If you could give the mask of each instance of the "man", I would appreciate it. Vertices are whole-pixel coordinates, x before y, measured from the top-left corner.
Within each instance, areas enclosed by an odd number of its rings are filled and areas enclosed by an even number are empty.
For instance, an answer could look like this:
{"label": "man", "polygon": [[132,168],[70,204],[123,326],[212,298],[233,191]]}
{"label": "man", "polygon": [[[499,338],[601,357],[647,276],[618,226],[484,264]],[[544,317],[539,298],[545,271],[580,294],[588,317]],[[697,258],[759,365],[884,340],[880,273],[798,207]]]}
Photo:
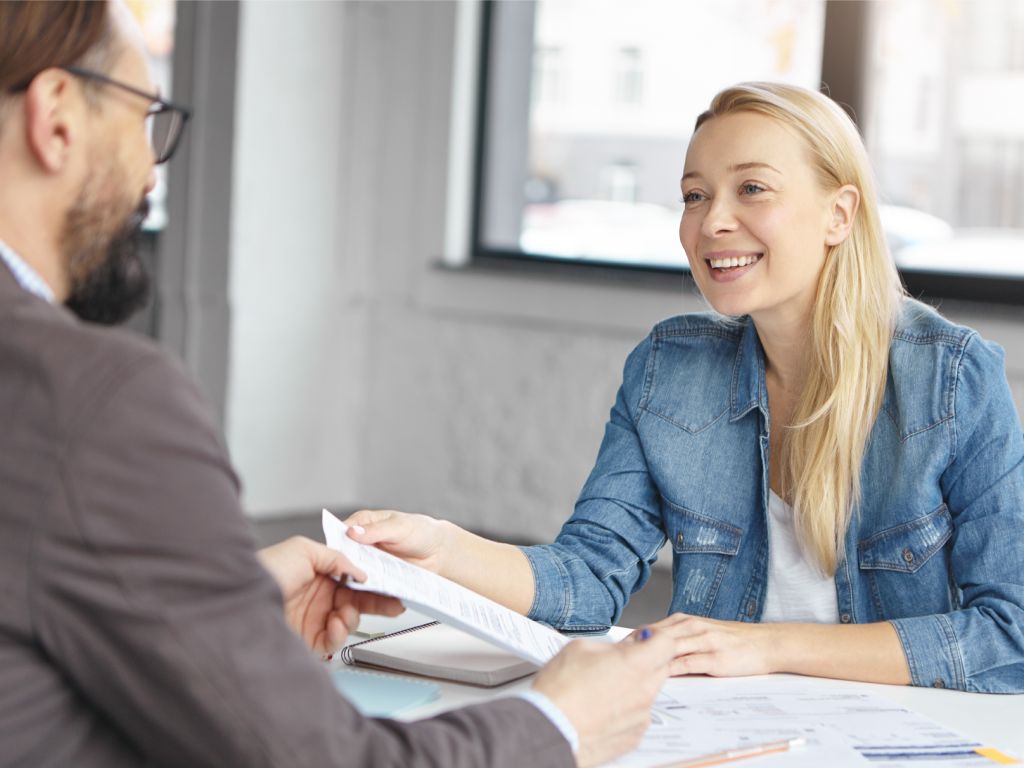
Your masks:
{"label": "man", "polygon": [[175,363],[139,338],[81,321],[114,322],[130,314],[144,296],[145,276],[131,248],[154,179],[153,165],[170,157],[188,114],[155,96],[137,29],[123,4],[75,2],[0,3],[0,431],[0,758],[4,765],[339,766],[553,766],[602,763],[637,744],[673,652],[668,637],[615,645],[575,643],[536,676],[532,692],[410,724],[363,718],[335,691],[325,670],[297,635],[316,651],[338,647],[363,610],[391,613],[399,609],[393,600],[349,591],[343,578],[362,576],[341,555],[299,538],[255,554],[224,447],[194,386]]}

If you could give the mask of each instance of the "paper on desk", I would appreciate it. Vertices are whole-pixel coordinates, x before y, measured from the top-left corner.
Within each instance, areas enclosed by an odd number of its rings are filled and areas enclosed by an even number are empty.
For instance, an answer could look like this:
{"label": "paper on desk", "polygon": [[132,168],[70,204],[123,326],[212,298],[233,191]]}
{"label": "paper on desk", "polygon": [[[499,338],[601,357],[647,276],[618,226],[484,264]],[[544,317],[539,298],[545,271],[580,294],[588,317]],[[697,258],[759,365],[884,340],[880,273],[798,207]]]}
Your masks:
{"label": "paper on desk", "polygon": [[801,736],[807,745],[789,752],[757,757],[757,768],[827,765],[831,768],[873,765],[882,768],[929,767],[960,768],[996,765],[976,751],[981,745],[925,717],[882,698],[845,689],[820,680],[743,678],[711,681],[692,681],[672,678],[664,686],[652,712],[652,724],[638,749],[609,765],[618,768],[642,768],[658,766],[719,751]]}
{"label": "paper on desk", "polygon": [[349,582],[351,588],[373,591],[399,598],[406,606],[479,637],[539,666],[543,666],[569,642],[568,638],[456,583],[392,556],[375,547],[358,543],[346,535],[347,526],[327,510],[323,510],[322,520],[327,546],[343,553],[355,565],[368,575],[364,583]]}

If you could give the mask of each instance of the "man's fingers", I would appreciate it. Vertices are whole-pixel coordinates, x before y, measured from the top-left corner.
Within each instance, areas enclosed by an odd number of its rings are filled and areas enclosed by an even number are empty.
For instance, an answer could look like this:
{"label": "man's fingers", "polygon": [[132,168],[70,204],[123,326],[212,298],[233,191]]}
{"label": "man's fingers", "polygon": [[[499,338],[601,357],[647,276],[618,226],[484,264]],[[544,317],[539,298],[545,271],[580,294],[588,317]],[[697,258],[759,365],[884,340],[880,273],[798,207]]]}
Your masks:
{"label": "man's fingers", "polygon": [[309,554],[309,558],[316,573],[340,579],[344,576],[348,576],[358,581],[365,581],[366,573],[356,566],[343,554],[328,547],[324,544],[302,537],[295,537],[302,539],[302,544]]}
{"label": "man's fingers", "polygon": [[647,627],[648,631],[646,639],[638,639],[644,635],[637,634],[637,641],[618,645],[628,660],[651,669],[658,669],[667,668],[669,664],[676,655],[676,643],[670,632]]}
{"label": "man's fingers", "polygon": [[326,641],[324,651],[327,653],[335,653],[343,646],[350,633],[348,629],[341,618],[333,614],[328,619],[326,629]]}
{"label": "man's fingers", "polygon": [[370,592],[354,591],[351,594],[351,601],[361,613],[367,613],[388,616],[396,616],[404,612],[405,608],[401,601],[395,598]]}

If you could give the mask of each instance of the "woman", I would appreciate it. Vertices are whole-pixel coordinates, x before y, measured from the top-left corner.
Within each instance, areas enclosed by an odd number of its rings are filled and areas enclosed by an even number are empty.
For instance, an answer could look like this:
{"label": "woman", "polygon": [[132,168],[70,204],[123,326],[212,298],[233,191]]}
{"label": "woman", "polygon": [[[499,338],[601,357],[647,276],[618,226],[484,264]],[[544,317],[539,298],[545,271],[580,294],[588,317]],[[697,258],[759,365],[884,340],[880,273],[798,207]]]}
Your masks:
{"label": "woman", "polygon": [[519,548],[482,539],[443,521],[391,512],[357,512],[353,538],[383,547],[564,631],[599,631],[615,621],[630,594],[642,587],[666,538],[674,546],[672,614],[659,624],[676,637],[674,672],[731,675],[788,672],[857,680],[998,692],[1024,691],[1024,443],[998,348],[905,296],[882,235],[868,159],[855,127],[840,108],[823,95],[791,86],[753,82],[724,90],[699,119],[684,162],[680,235],[694,279],[714,311],[662,321],[630,355],[596,463],[571,516],[552,545]]}

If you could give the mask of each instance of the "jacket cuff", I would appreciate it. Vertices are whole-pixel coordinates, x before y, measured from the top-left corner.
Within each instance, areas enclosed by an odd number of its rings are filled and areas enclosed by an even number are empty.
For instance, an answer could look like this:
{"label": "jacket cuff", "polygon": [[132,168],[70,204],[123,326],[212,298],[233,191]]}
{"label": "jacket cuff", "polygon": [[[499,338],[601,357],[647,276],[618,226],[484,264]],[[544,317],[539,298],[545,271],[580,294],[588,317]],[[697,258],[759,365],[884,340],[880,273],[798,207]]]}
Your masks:
{"label": "jacket cuff", "polygon": [[548,545],[519,547],[527,558],[533,571],[535,586],[533,603],[528,614],[529,618],[557,628],[564,623],[569,613],[571,585],[568,573],[560,558],[551,552]]}
{"label": "jacket cuff", "polygon": [[951,624],[945,615],[935,615],[894,620],[890,622],[897,632],[910,670],[912,682],[915,686],[966,690],[966,679],[961,651]]}

